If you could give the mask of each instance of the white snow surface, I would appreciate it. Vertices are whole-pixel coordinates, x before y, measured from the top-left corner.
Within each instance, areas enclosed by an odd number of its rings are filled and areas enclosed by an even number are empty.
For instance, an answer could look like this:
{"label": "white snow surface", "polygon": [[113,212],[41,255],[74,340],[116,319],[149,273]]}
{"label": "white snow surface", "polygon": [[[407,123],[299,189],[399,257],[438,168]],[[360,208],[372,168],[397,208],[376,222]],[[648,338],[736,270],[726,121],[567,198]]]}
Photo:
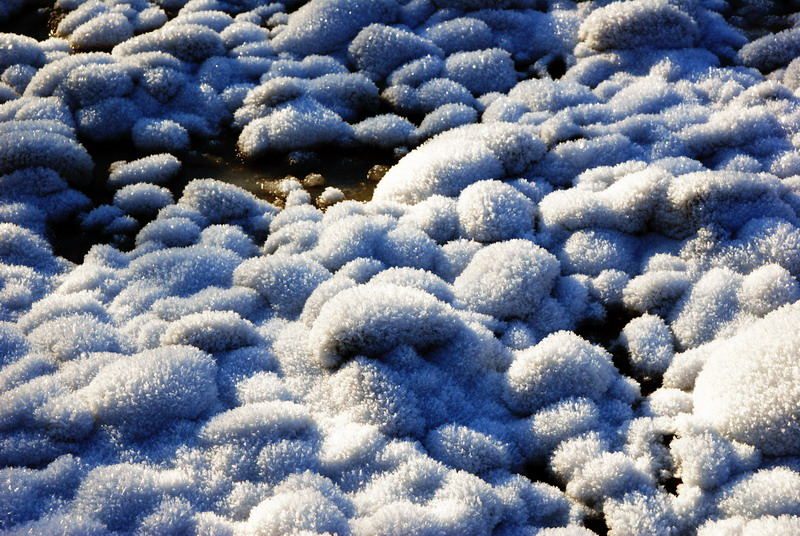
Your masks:
{"label": "white snow surface", "polygon": [[[742,3],[719,0],[307,0],[56,0],[64,15],[48,40],[0,32],[0,534],[39,535],[584,535],[605,524],[610,534],[792,534],[800,531],[800,152],[799,17],[787,17],[779,31],[748,37],[734,26]],[[404,155],[378,183],[372,202],[355,202],[329,186],[314,205],[298,181],[284,181],[285,207],[278,208],[231,184],[207,178],[176,186],[174,178],[195,147],[233,132],[240,154],[253,159],[320,147],[377,147]],[[79,264],[59,258],[58,227],[72,222],[97,239]],[[121,144],[132,147],[130,159],[96,170],[96,150]],[[7,20],[39,3],[13,0],[0,4],[0,21]],[[105,180],[104,205],[84,195]],[[766,3],[746,2],[752,16]]]}

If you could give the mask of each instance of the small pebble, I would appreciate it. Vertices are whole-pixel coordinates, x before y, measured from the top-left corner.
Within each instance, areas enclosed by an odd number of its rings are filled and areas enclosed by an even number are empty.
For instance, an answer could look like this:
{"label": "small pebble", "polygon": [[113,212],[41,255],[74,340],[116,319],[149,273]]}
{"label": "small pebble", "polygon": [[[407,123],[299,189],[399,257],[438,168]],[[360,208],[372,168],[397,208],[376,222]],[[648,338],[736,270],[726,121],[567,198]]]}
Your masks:
{"label": "small pebble", "polygon": [[367,180],[374,182],[379,182],[388,171],[390,168],[390,166],[382,165],[374,165],[367,173]]}
{"label": "small pebble", "polygon": [[310,173],[303,179],[303,185],[308,188],[319,187],[325,186],[326,180],[324,176],[318,173]]}
{"label": "small pebble", "polygon": [[327,187],[320,195],[317,199],[317,204],[321,207],[327,207],[344,200],[345,196],[343,192],[337,188],[331,187]]}

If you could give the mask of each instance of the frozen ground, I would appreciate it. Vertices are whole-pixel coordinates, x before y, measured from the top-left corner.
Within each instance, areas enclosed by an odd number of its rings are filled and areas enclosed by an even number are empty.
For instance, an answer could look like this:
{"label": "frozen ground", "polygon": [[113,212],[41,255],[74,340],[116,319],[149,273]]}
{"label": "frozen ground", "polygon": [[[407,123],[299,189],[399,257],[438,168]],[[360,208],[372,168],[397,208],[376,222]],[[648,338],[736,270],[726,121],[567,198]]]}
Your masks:
{"label": "frozen ground", "polygon": [[[800,534],[800,102],[795,94],[800,82],[800,7],[763,1],[375,0],[154,0],[60,0],[32,20],[53,20],[55,37],[43,40],[5,32],[0,40],[0,533],[44,535],[584,535],[726,535]],[[333,187],[314,198],[297,180],[280,183],[281,209],[237,187],[216,180],[175,181],[197,147],[223,142],[232,132],[241,155],[255,162],[288,152],[382,150],[404,157],[381,179],[370,202],[347,200]],[[92,237],[93,247],[77,265],[52,253],[74,226]],[[6,0],[0,4],[1,27],[13,31],[20,12],[28,18],[42,2]],[[98,166],[108,149],[126,147],[131,161]]]}

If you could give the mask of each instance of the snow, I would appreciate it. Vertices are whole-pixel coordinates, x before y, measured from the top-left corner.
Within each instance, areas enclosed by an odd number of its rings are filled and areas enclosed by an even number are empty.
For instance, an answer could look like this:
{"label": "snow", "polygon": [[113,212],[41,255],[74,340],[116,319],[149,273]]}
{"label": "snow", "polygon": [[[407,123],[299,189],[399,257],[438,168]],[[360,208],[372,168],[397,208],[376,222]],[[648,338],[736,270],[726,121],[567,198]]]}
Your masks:
{"label": "snow", "polygon": [[297,147],[296,140],[303,140],[299,148],[306,148],[325,143],[333,143],[352,136],[352,128],[335,112],[323,106],[312,98],[295,100],[283,106],[277,108],[264,117],[253,120],[243,129],[239,142],[239,149],[247,156],[251,158],[262,155],[268,151],[284,151],[291,147]]}
{"label": "snow", "polygon": [[[773,534],[797,532],[800,440],[796,326],[800,313],[800,180],[796,15],[773,14],[767,4],[723,2],[520,0],[289,0],[283,3],[219,0],[57,0],[64,14],[49,40],[0,33],[0,530],[13,534],[586,534],[605,523],[611,534]],[[283,208],[214,178],[182,182],[198,151],[235,146],[253,168],[294,151],[378,149],[398,156],[368,202],[354,201],[329,177],[321,194],[309,181],[287,179],[276,186]],[[93,246],[82,258],[65,236],[78,226]],[[40,6],[17,0],[0,6],[0,19],[12,17]]]}
{"label": "snow", "polygon": [[306,56],[313,54],[327,54],[344,47],[365,27],[374,22],[393,22],[397,16],[398,6],[394,0],[380,0],[373,2],[365,2],[365,0],[313,0],[291,14],[285,26],[273,41],[276,50]]}
{"label": "snow", "polygon": [[446,53],[451,54],[455,52],[488,49],[493,43],[492,31],[486,23],[478,19],[466,17],[459,17],[439,23],[425,30],[424,36],[431,41]]}
{"label": "snow", "polygon": [[532,348],[517,355],[508,370],[504,398],[513,410],[523,414],[533,413],[539,408],[569,397],[584,397],[597,400],[605,393],[614,379],[614,370],[610,357],[607,352],[590,344],[576,335],[566,332],[557,332],[547,337]]}
{"label": "snow", "polygon": [[797,430],[792,424],[797,418],[795,412],[797,396],[793,362],[794,349],[793,334],[786,327],[797,314],[797,307],[790,304],[749,325],[734,336],[714,347],[697,377],[694,393],[696,414],[714,429],[729,437],[755,446],[770,455],[786,455],[796,450]]}
{"label": "snow", "polygon": [[399,67],[413,60],[426,56],[439,56],[443,54],[437,46],[411,32],[379,24],[372,24],[359,32],[348,48],[349,57],[358,69],[374,80],[379,80],[383,79]]}
{"label": "snow", "polygon": [[378,200],[389,200],[415,204],[434,194],[455,197],[467,186],[479,180],[499,179],[505,176],[504,165],[509,167],[510,172],[517,172],[542,156],[545,150],[543,143],[528,129],[523,126],[500,124],[487,127],[477,125],[458,128],[436,136],[405,157],[385,175],[376,188],[374,198]]}
{"label": "snow", "polygon": [[465,188],[459,196],[457,204],[458,219],[463,233],[467,238],[481,242],[500,242],[532,232],[535,206],[527,197],[509,185],[496,180],[480,181]]}
{"label": "snow", "polygon": [[543,299],[549,295],[554,286],[559,273],[559,264],[556,258],[542,248],[522,239],[515,239],[492,244],[481,249],[472,257],[469,263],[455,280],[453,284],[457,302],[462,306],[477,312],[503,318],[525,315],[534,311]]}
{"label": "snow", "polygon": [[117,362],[104,366],[89,384],[74,394],[77,404],[82,400],[89,401],[86,408],[99,423],[119,423],[123,429],[128,429],[137,434],[152,434],[171,419],[193,419],[211,407],[216,400],[217,390],[214,381],[215,365],[207,355],[197,350],[185,347],[165,345],[161,348],[143,353],[135,360],[136,366],[132,368],[129,363]]}
{"label": "snow", "polygon": [[667,46],[677,48],[691,47],[698,38],[699,29],[696,21],[686,12],[679,7],[665,0],[647,0],[643,2],[621,1],[613,2],[592,12],[581,25],[579,35],[581,42],[592,49],[600,51],[611,49],[627,49],[641,47],[660,47]]}
{"label": "snow", "polygon": [[76,28],[70,35],[70,44],[83,49],[95,49],[110,48],[117,44],[126,40],[133,36],[134,29],[127,17],[120,13],[112,12],[94,17]]}
{"label": "snow", "polygon": [[645,314],[634,319],[625,326],[620,335],[620,341],[626,348],[629,354],[632,367],[638,372],[645,375],[651,375],[663,373],[671,364],[674,354],[672,335],[666,323],[657,315]]}
{"label": "snow", "polygon": [[124,212],[135,217],[140,216],[155,215],[159,209],[171,204],[173,202],[172,195],[167,188],[148,183],[142,184],[134,184],[123,187],[116,192],[113,199],[113,203]]}
{"label": "snow", "polygon": [[411,144],[410,140],[415,130],[415,126],[406,119],[394,114],[383,114],[368,118],[354,125],[353,126],[353,133],[356,140],[360,143],[369,146],[375,146],[387,148],[392,148]]}
{"label": "snow", "polygon": [[478,51],[459,52],[449,55],[445,63],[444,72],[447,77],[461,84],[468,89],[475,95],[480,95],[494,91],[505,92],[515,85],[517,78],[512,59],[509,53],[502,49],[495,48]]}
{"label": "snow", "polygon": [[267,300],[278,314],[292,316],[300,312],[308,297],[316,288],[321,283],[330,277],[330,273],[319,263],[311,259],[306,259],[288,255],[284,257],[278,256],[249,259],[236,268],[233,277],[233,282],[237,285],[252,288],[257,291]]}
{"label": "snow", "polygon": [[443,104],[426,115],[414,133],[417,140],[424,140],[438,134],[457,127],[474,123],[477,121],[478,115],[475,109],[462,103],[450,103],[448,104]]}
{"label": "snow", "polygon": [[432,112],[442,106],[449,104],[459,104],[469,107],[475,107],[475,101],[470,91],[463,85],[456,81],[442,77],[437,77],[422,83],[413,94],[415,99],[409,104],[411,112]]}
{"label": "snow", "polygon": [[323,191],[318,198],[318,203],[322,206],[329,206],[344,200],[346,195],[339,189],[334,187],[326,187]]}
{"label": "snow", "polygon": [[123,161],[112,163],[109,170],[108,184],[114,188],[139,183],[150,183],[159,185],[167,182],[177,174],[181,167],[181,162],[174,156],[170,154],[158,154],[128,162]]}
{"label": "snow", "polygon": [[186,129],[175,121],[164,119],[139,119],[133,126],[131,130],[131,135],[134,145],[138,148],[147,151],[178,151],[188,149],[190,141],[189,134]]}
{"label": "snow", "polygon": [[382,353],[400,344],[408,344],[422,348],[443,343],[457,334],[460,324],[454,310],[424,291],[392,284],[375,284],[367,287],[357,287],[344,290],[336,295],[322,307],[310,330],[309,339],[314,355],[324,366],[335,366],[343,359],[355,354],[373,355]]}

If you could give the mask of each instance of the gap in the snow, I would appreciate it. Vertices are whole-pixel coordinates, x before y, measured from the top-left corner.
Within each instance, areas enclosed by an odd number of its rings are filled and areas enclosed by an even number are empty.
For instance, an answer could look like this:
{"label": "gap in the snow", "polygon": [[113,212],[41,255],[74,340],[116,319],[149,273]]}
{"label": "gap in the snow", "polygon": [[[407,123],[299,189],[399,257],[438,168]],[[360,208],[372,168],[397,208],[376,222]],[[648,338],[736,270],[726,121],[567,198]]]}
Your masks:
{"label": "gap in the snow", "polygon": [[[361,147],[348,149],[325,147],[313,150],[286,154],[276,153],[267,155],[255,161],[245,161],[236,154],[232,144],[218,143],[208,145],[198,150],[175,154],[182,162],[182,170],[175,179],[164,186],[170,189],[177,201],[187,183],[195,179],[212,178],[238,186],[269,202],[282,206],[284,197],[278,192],[278,185],[283,179],[295,177],[302,185],[309,174],[322,175],[323,181],[316,177],[316,186],[303,185],[315,201],[326,187],[340,188],[347,200],[369,201],[380,177],[398,159],[392,151]],[[108,169],[113,162],[135,160],[148,155],[137,151],[127,144],[97,144],[83,140],[84,145],[94,160],[95,168],[91,183],[80,190],[92,200],[92,208],[113,202],[114,190],[107,187]],[[84,231],[80,225],[80,215],[76,214],[71,218],[52,227],[50,234],[55,253],[78,264],[93,245],[107,242],[107,237]],[[124,249],[133,245],[133,235],[118,245]]]}
{"label": "gap in the snow", "polygon": [[0,22],[0,33],[9,33],[25,35],[40,41],[48,39],[60,21],[67,12],[54,6],[52,1],[41,0],[27,3],[14,15],[4,22]]}
{"label": "gap in the snow", "polygon": [[[392,166],[397,160],[392,151],[378,150],[371,148],[351,148],[347,149],[324,147],[315,150],[268,154],[254,161],[244,161],[236,155],[226,151],[198,152],[180,156],[183,165],[179,180],[181,188],[192,179],[212,178],[233,184],[249,191],[261,198],[281,205],[282,197],[276,193],[278,183],[287,178],[296,178],[315,199],[327,187],[339,188],[348,200],[370,201],[377,182],[375,174],[369,172],[377,166]],[[318,177],[316,185],[309,185],[303,180],[310,175],[321,175],[322,181]]]}

